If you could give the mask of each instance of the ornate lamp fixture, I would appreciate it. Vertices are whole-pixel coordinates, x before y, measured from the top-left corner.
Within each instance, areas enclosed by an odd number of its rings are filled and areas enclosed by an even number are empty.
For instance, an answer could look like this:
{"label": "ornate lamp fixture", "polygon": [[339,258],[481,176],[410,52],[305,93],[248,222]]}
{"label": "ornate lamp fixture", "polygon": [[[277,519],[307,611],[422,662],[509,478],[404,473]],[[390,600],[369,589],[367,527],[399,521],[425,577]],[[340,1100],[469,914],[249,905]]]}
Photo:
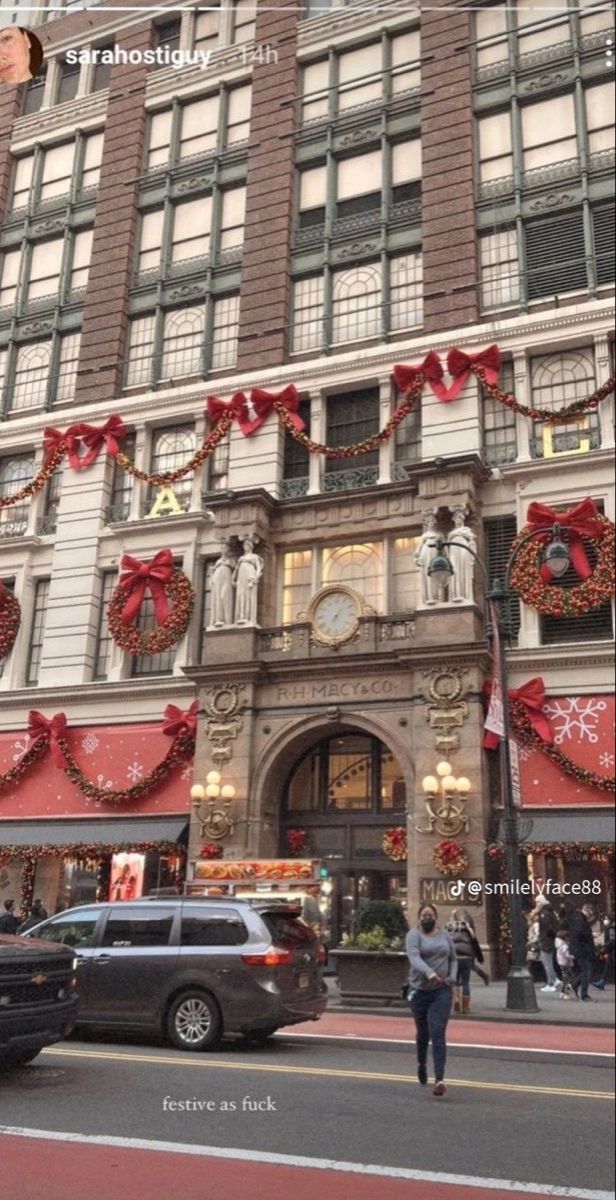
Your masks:
{"label": "ornate lamp fixture", "polygon": [[425,832],[437,832],[443,836],[452,836],[469,830],[469,819],[463,808],[466,798],[472,789],[472,784],[467,777],[453,777],[451,765],[443,760],[436,765],[436,776],[425,776],[422,782],[422,789],[428,798],[426,802],[430,823],[430,830]]}
{"label": "ornate lamp fixture", "polygon": [[[230,784],[223,784],[219,771],[212,771],[207,774],[205,787],[201,784],[193,784],[190,792],[195,817],[199,823],[202,837],[206,836],[215,841],[221,840],[233,832],[234,822],[229,810],[235,795],[235,787]],[[208,803],[207,810],[203,814],[203,803],[206,799]]]}

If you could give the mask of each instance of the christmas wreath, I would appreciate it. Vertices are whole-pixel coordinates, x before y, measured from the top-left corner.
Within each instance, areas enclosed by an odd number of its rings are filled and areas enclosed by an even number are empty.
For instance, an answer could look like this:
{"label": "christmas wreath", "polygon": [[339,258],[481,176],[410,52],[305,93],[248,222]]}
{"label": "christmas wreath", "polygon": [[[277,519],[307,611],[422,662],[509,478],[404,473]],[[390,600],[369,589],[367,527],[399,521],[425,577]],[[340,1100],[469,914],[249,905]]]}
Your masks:
{"label": "christmas wreath", "polygon": [[[511,584],[525,603],[543,615],[556,617],[581,615],[598,608],[611,601],[615,588],[615,573],[614,524],[598,510],[591,499],[566,512],[558,512],[538,504],[530,505],[527,516],[527,523],[513,543],[511,553],[514,562],[511,574]],[[582,582],[572,588],[550,584],[549,569],[540,561],[543,548],[550,539],[553,525],[557,524],[569,534],[572,565]],[[586,554],[585,541],[595,549],[596,565],[592,567]],[[524,542],[526,534],[545,528],[545,537],[539,536]]]}
{"label": "christmas wreath", "polygon": [[444,875],[457,875],[466,870],[469,865],[468,857],[462,846],[456,840],[442,840],[438,845],[433,853],[432,860],[436,868]]}
{"label": "christmas wreath", "polygon": [[405,828],[401,826],[399,827],[393,827],[387,830],[383,839],[382,848],[385,854],[394,861],[405,861],[407,857],[407,833]]}
{"label": "christmas wreath", "polygon": [[287,830],[286,838],[289,854],[296,857],[301,857],[307,851],[308,845],[308,834],[305,829],[297,828]]}
{"label": "christmas wreath", "polygon": [[[109,631],[116,644],[133,655],[157,654],[178,643],[187,631],[194,604],[195,594],[189,579],[181,570],[174,568],[171,550],[163,550],[158,553],[149,564],[125,555],[121,565],[124,571],[109,603],[108,612]],[[151,591],[157,623],[153,630],[147,632],[137,629],[133,622],[139,615],[146,591]],[[172,601],[172,608],[168,607],[168,599]]]}
{"label": "christmas wreath", "polygon": [[198,858],[208,860],[219,859],[223,857],[223,847],[216,843],[205,843],[201,848]]}
{"label": "christmas wreath", "polygon": [[21,609],[17,599],[0,581],[0,661],[7,657],[14,643],[21,621]]}

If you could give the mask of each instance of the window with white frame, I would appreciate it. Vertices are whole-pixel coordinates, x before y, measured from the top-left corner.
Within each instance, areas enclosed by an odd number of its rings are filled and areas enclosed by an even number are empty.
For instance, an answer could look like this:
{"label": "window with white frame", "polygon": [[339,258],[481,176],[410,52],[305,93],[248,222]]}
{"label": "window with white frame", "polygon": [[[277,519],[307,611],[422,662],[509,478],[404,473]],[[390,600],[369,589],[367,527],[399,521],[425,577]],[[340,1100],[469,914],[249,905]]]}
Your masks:
{"label": "window with white frame", "polygon": [[367,543],[323,549],[322,580],[323,585],[341,583],[354,588],[372,608],[379,612],[383,612],[383,549],[380,543]]}
{"label": "window with white frame", "polygon": [[[92,76],[91,90],[93,93],[107,89],[110,83],[112,67],[112,61],[99,61],[94,64]],[[108,44],[95,46],[100,56],[107,52],[113,55],[114,43],[106,43]]]}
{"label": "window with white frame", "polygon": [[56,532],[58,513],[61,499],[63,478],[64,464],[60,463],[55,469],[45,488],[43,500],[43,514],[37,522],[37,533],[42,534],[52,534]]}
{"label": "window with white frame", "polygon": [[70,193],[73,172],[75,149],[75,142],[71,141],[60,145],[47,148],[44,153],[40,197],[42,203]]}
{"label": "window with white frame", "polygon": [[218,43],[220,20],[220,6],[209,5],[207,9],[195,10],[194,19],[194,25],[193,46],[195,50],[207,53],[213,51]]}
{"label": "window with white frame", "polygon": [[200,373],[205,326],[205,306],[185,308],[165,313],[163,331],[161,378],[167,379]]}
{"label": "window with white frame", "polygon": [[7,307],[12,307],[16,299],[21,259],[21,250],[16,250],[3,253],[0,268],[0,309]]}
{"label": "window with white frame", "polygon": [[325,165],[305,169],[299,173],[299,229],[305,229],[323,225],[325,220],[327,188],[327,171]]}
{"label": "window with white frame", "polygon": [[46,400],[51,348],[51,340],[35,343],[23,344],[17,347],[12,396],[9,406],[10,411],[42,406]]}
{"label": "window with white frame", "polygon": [[26,685],[32,686],[37,684],[40,669],[49,596],[50,584],[50,578],[36,580],[34,584],[34,600],[30,633],[28,658],[26,670]]}
{"label": "window with white frame", "polygon": [[248,139],[250,122],[251,94],[251,84],[234,88],[229,92],[227,102],[226,145],[236,144]]}
{"label": "window with white frame", "polygon": [[172,108],[151,115],[149,125],[149,132],[147,166],[148,170],[152,170],[167,163],[169,156],[173,116]]}
{"label": "window with white frame", "polygon": [[[328,396],[326,404],[326,444],[334,449],[362,442],[378,432],[380,424],[380,399],[378,386]],[[379,450],[373,449],[351,463],[346,458],[326,458],[326,470],[329,475],[348,471],[349,467],[372,468],[378,473]]]}
{"label": "window with white frame", "polygon": [[27,205],[31,190],[34,160],[34,154],[29,154],[19,158],[15,161],[12,202],[11,206],[12,210],[17,210]]}
{"label": "window with white frame", "polygon": [[329,110],[329,63],[327,59],[323,59],[316,62],[306,64],[303,68],[302,75],[302,120],[304,124],[316,120],[326,118]]}
{"label": "window with white frame", "polygon": [[[484,393],[482,398],[483,414],[483,452],[485,461],[491,466],[499,466],[505,463],[515,461],[518,455],[516,416],[515,411]],[[510,395],[514,390],[513,364],[510,359],[502,363],[499,378],[499,388]]]}
{"label": "window with white frame", "polygon": [[139,274],[151,270],[158,269],[160,262],[163,232],[164,216],[163,207],[143,213],[141,217],[139,247],[137,269]]}
{"label": "window with white frame", "polygon": [[112,594],[117,583],[117,571],[113,569],[104,571],[102,576],[98,614],[96,645],[94,659],[93,679],[103,679],[107,678],[113,650],[113,640],[109,630],[107,613]]}
{"label": "window with white frame", "polygon": [[393,613],[403,613],[415,610],[420,600],[421,593],[420,572],[414,558],[420,538],[414,537],[394,538],[391,548],[391,599],[390,608]]}
{"label": "window with white frame", "polygon": [[219,93],[182,105],[180,109],[180,133],[179,158],[183,160],[215,150],[217,142],[220,100]]}
{"label": "window with white frame", "polygon": [[480,179],[483,184],[512,175],[513,171],[512,137],[511,130],[511,118],[510,109],[506,111],[479,119],[478,125],[479,137]]}
{"label": "window with white frame", "polygon": [[[156,430],[152,437],[151,460],[151,474],[163,474],[175,470],[184,465],[194,454],[197,448],[194,424],[186,424],[181,426],[177,426]],[[186,511],[190,508],[193,484],[191,474],[174,482],[173,490],[182,508]],[[157,485],[150,485],[145,511],[149,511],[158,490]]]}
{"label": "window with white frame", "polygon": [[155,319],[153,315],[133,319],[129,324],[128,363],[126,381],[126,386],[131,386],[145,384],[150,381],[154,343],[154,337]]}
{"label": "window with white frame", "polygon": [[339,161],[337,165],[337,194],[336,217],[339,219],[369,212],[379,215],[381,206],[381,187],[382,171],[380,150],[376,150]]}
{"label": "window with white frame", "polygon": [[29,278],[26,285],[26,295],[28,301],[54,296],[58,291],[64,243],[62,237],[49,241],[36,243],[32,246],[30,261]]}
{"label": "window with white frame", "polygon": [[[30,482],[35,472],[35,457],[34,452],[0,457],[0,499],[4,499],[19,491]],[[29,513],[29,503],[0,507],[0,540],[15,537],[22,536],[26,533]]]}
{"label": "window with white frame", "polygon": [[421,195],[422,162],[421,155],[421,141],[418,137],[412,140],[395,143],[391,149],[392,204],[396,205],[410,201],[416,201]]}
{"label": "window with white frame", "polygon": [[[421,454],[421,404],[417,403],[412,412],[406,416],[396,429],[394,436],[394,451],[395,463],[393,475],[394,479],[399,480],[408,477],[403,468],[419,461]],[[396,400],[395,408],[399,406],[401,402],[401,397]]]}
{"label": "window with white frame", "polygon": [[489,67],[496,63],[508,60],[507,6],[503,3],[480,8],[475,14],[476,62],[479,69]]}
{"label": "window with white frame", "polygon": [[421,252],[394,256],[389,263],[390,278],[389,315],[389,326],[391,330],[400,330],[421,324],[423,319],[423,289],[422,256]]}
{"label": "window with white frame", "polygon": [[195,200],[191,200],[173,206],[173,226],[171,250],[172,263],[208,256],[210,244],[210,231],[212,220],[212,196],[205,196]]}
{"label": "window with white frame", "polygon": [[341,49],[334,57],[330,66],[329,60],[325,58],[303,64],[301,87],[301,121],[305,123],[326,118],[331,110],[333,114],[342,114],[363,105],[378,104],[384,95],[395,97],[420,90],[420,35],[417,29],[389,35],[386,42],[374,41],[369,44]]}
{"label": "window with white frame", "polygon": [[420,35],[419,30],[412,30],[393,36],[391,40],[391,91],[393,96],[398,96],[410,91],[418,91],[420,87]]}
{"label": "window with white frame", "polygon": [[380,261],[335,271],[333,275],[332,302],[332,342],[336,343],[356,340],[377,335],[381,328],[382,282],[382,274]]}
{"label": "window with white frame", "polygon": [[240,299],[238,294],[217,298],[213,307],[213,341],[211,359],[211,370],[219,370],[235,366],[237,359],[237,350],[239,327],[239,309]]}
{"label": "window with white frame", "polygon": [[483,309],[515,303],[520,297],[520,284],[517,233],[515,227],[481,235],[479,239],[480,255],[481,287],[481,300]]}
{"label": "window with white frame", "polygon": [[256,13],[256,5],[255,0],[236,0],[233,4],[232,18],[233,44],[243,44],[253,40],[255,35]]}
{"label": "window with white frame", "polygon": [[74,399],[80,348],[80,332],[62,336],[59,340],[58,363],[57,377],[55,384],[53,401],[56,406]]}
{"label": "window with white frame", "polygon": [[[583,399],[594,392],[596,386],[594,361],[592,347],[588,346],[577,350],[569,350],[559,353],[534,356],[530,361],[530,371],[533,408],[559,409],[577,400]],[[531,453],[535,458],[550,457],[561,454],[587,452],[600,446],[600,433],[597,410],[564,423],[552,424],[534,423],[531,441]]]}
{"label": "window with white frame", "polygon": [[99,182],[103,147],[104,135],[102,131],[88,135],[85,140],[81,181],[81,192],[97,187]]}
{"label": "window with white frame", "polygon": [[56,100],[59,104],[73,100],[77,94],[80,74],[80,66],[79,62],[75,63],[65,61],[58,63],[58,76]]}
{"label": "window with white frame", "polygon": [[310,548],[284,554],[283,559],[282,623],[286,625],[298,622],[306,612],[312,592],[312,574],[313,552]]}
{"label": "window with white frame", "polygon": [[[121,522],[129,519],[134,483],[133,476],[114,462],[110,496],[110,501],[106,511],[106,519],[108,523]],[[136,444],[136,436],[134,431],[130,431],[122,440],[122,452],[127,456],[129,460],[134,461]]]}
{"label": "window with white frame", "polygon": [[568,94],[526,106],[521,109],[524,171],[529,171],[555,163],[560,163],[577,157],[577,150],[574,103],[573,94]]}
{"label": "window with white frame", "polygon": [[70,280],[70,293],[86,287],[88,278],[92,250],[93,234],[93,229],[80,230],[74,235],[73,244],[72,264]]}
{"label": "window with white frame", "polygon": [[130,326],[126,387],[142,385],[189,375],[203,375],[204,371],[219,370],[236,364],[239,314],[239,295],[235,293],[206,301],[211,307],[212,336],[205,345],[206,304],[168,311],[163,314],[161,341],[155,345],[157,323],[154,314],[133,319]]}
{"label": "window with white frame", "polygon": [[[216,151],[218,147],[221,105],[221,92],[215,92],[184,103],[177,105],[177,132],[174,139],[173,108],[169,107],[150,115],[146,159],[147,170],[153,170],[174,161],[184,161],[190,158]],[[251,96],[251,84],[231,88],[225,98],[225,127],[223,131],[223,144],[230,145],[245,141],[248,137],[249,131]]]}
{"label": "window with white frame", "polygon": [[571,38],[567,0],[552,0],[549,6],[537,5],[536,0],[517,0],[515,7],[518,33],[518,52],[520,56],[565,42],[569,42]]}
{"label": "window with white frame", "polygon": [[610,5],[606,5],[600,0],[580,0],[576,6],[580,23],[580,31],[582,38],[606,30],[614,30],[614,10]]}
{"label": "window with white frame", "polygon": [[588,87],[585,91],[585,101],[589,149],[591,154],[614,149],[615,143],[615,131],[614,116],[616,101],[616,86],[612,79],[611,81]]}
{"label": "window with white frame", "polygon": [[338,106],[340,112],[379,100],[382,95],[381,49],[380,42],[373,42],[368,45],[340,53],[338,57]]}
{"label": "window with white frame", "polygon": [[295,281],[293,288],[293,352],[299,352],[317,349],[321,346],[323,334],[324,279],[322,274]]}
{"label": "window with white frame", "polygon": [[220,224],[220,231],[219,246],[221,251],[231,250],[241,246],[243,242],[246,200],[246,187],[226,189],[222,194],[222,210]]}

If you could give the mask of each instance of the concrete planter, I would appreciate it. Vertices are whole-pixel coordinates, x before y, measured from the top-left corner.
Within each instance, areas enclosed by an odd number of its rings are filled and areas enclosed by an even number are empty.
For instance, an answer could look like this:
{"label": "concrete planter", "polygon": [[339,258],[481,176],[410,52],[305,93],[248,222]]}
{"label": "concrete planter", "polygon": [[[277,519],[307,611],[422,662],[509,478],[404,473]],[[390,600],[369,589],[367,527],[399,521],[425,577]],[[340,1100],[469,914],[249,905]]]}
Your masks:
{"label": "concrete planter", "polygon": [[341,997],[342,1000],[379,1000],[386,1003],[403,1002],[401,992],[408,979],[409,964],[407,955],[402,952],[376,952],[351,949],[340,949],[334,951]]}

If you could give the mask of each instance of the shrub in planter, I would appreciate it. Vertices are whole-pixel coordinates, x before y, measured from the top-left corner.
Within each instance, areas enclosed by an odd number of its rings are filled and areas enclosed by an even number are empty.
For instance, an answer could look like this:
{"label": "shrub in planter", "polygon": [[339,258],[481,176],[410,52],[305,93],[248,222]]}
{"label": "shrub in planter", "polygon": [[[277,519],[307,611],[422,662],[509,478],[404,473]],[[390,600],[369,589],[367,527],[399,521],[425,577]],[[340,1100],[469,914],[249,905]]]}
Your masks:
{"label": "shrub in planter", "polygon": [[[348,945],[367,950],[403,950],[408,927],[404,912],[400,904],[394,901],[382,901],[374,900],[362,902],[355,915]],[[377,932],[377,944],[363,944],[358,940]]]}

